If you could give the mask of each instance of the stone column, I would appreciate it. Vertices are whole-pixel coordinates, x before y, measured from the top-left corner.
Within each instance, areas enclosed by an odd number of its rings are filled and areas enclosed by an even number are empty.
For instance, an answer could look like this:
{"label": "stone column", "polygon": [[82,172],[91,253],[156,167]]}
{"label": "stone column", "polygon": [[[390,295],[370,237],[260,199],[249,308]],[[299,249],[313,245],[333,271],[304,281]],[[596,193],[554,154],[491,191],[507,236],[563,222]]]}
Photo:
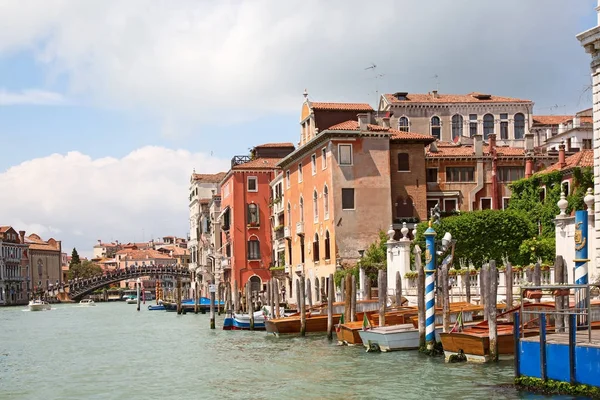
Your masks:
{"label": "stone column", "polygon": [[405,275],[410,269],[410,240],[407,236],[408,232],[408,228],[406,227],[406,223],[403,223],[403,227],[401,230],[403,237],[397,241],[393,239],[395,232],[391,225],[388,233],[389,239],[387,242],[387,288],[396,288],[396,272],[399,272],[403,279]]}

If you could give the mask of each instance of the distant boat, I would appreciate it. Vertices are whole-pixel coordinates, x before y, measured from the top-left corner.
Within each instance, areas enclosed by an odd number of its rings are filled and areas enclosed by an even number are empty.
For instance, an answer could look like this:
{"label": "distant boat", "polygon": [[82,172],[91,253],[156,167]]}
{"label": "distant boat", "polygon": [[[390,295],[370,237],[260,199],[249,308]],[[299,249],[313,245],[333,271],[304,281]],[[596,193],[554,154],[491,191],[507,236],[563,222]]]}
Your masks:
{"label": "distant boat", "polygon": [[137,302],[137,297],[130,297],[125,300],[127,304],[136,304]]}
{"label": "distant boat", "polygon": [[84,299],[79,302],[79,306],[85,307],[96,306],[95,302],[91,299]]}
{"label": "distant boat", "polygon": [[[181,302],[182,309],[185,309],[186,312],[194,311],[195,303],[195,299],[186,299]],[[205,297],[200,297],[198,304],[199,311],[207,311],[210,307],[210,299]],[[163,304],[167,312],[168,311],[177,311],[177,303],[174,301],[164,301]],[[224,307],[225,303],[222,299],[219,303],[215,300],[214,305],[216,306],[219,304]]]}
{"label": "distant boat", "polygon": [[148,310],[153,311],[163,311],[165,310],[165,306],[163,304],[159,304],[157,305],[150,305],[148,306]]}
{"label": "distant boat", "polygon": [[[234,313],[233,316],[227,317],[225,318],[223,326],[223,330],[250,330],[250,319],[248,313],[239,313],[241,314]],[[255,311],[254,314],[254,330],[265,330],[265,316],[263,311]]]}
{"label": "distant boat", "polygon": [[48,302],[44,301],[37,299],[39,300],[31,300],[28,305],[29,310],[32,311],[42,311],[51,310],[51,306]]}

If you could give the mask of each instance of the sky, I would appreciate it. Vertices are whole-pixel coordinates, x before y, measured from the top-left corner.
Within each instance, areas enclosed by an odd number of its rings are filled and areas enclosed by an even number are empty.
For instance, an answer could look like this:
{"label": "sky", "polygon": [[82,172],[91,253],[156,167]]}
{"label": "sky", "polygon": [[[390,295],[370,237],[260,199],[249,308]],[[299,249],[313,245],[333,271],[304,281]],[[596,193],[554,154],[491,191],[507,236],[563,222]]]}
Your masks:
{"label": "sky", "polygon": [[144,0],[0,0],[0,224],[63,241],[63,249],[77,248],[81,255],[90,257],[96,240],[129,242],[174,235],[186,238],[189,226],[188,191],[191,171],[210,173],[227,170],[231,158],[261,143],[298,141],[300,109],[305,88],[313,101],[367,102],[376,107],[378,95],[400,91],[454,93],[480,92],[534,100],[534,114],[566,114],[591,107],[589,57],[574,36],[596,25],[595,0],[452,0],[383,0],[368,3],[355,0],[252,1]]}

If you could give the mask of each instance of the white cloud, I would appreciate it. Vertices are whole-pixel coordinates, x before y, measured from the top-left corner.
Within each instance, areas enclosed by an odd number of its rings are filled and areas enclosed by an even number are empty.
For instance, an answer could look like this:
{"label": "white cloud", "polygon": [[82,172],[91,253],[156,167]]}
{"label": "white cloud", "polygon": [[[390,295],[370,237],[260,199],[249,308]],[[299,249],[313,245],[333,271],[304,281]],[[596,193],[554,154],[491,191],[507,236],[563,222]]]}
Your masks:
{"label": "white cloud", "polygon": [[68,103],[64,96],[60,93],[36,89],[28,89],[16,92],[11,92],[4,89],[0,89],[0,106],[21,105],[64,105]]}
{"label": "white cloud", "polygon": [[228,169],[227,161],[211,157],[201,153],[147,146],[136,150],[120,159],[110,157],[95,159],[78,152],[72,152],[34,159],[13,167],[0,174],[0,187],[11,189],[0,191],[0,225],[11,225],[17,230],[26,230],[28,234],[36,232],[45,239],[52,237],[63,242],[63,248],[69,251],[75,246],[83,255],[90,256],[92,247],[99,238],[106,241],[117,239],[125,242],[169,235],[186,236],[188,229],[188,200],[189,177],[193,169],[209,173]]}
{"label": "white cloud", "polygon": [[[0,3],[0,54],[26,49],[33,51],[40,64],[46,66],[50,76],[66,75],[73,93],[89,95],[98,104],[145,111],[166,119],[164,133],[170,135],[177,120],[236,122],[274,111],[297,112],[303,88],[318,100],[368,100],[374,104],[376,90],[421,92],[435,89],[434,75],[440,75],[440,91],[448,92],[486,91],[538,100],[553,96],[564,103],[565,96],[577,101],[582,83],[589,79],[588,59],[574,38],[583,17],[593,13],[594,1],[545,1],[415,0],[407,1],[384,0],[372,4],[357,0],[316,1],[206,1],[148,2],[144,0],[44,0],[25,0]],[[363,70],[374,61],[384,77],[376,82],[374,72]]]}

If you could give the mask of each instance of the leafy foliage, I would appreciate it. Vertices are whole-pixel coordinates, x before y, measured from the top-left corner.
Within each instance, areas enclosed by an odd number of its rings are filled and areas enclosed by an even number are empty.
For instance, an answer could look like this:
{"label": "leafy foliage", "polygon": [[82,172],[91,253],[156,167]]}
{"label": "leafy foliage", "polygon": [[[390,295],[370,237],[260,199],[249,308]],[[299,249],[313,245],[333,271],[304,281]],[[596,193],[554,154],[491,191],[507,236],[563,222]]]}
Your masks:
{"label": "leafy foliage", "polygon": [[515,384],[518,389],[545,394],[547,395],[556,394],[578,396],[584,396],[596,399],[600,398],[600,388],[583,384],[578,384],[572,385],[571,383],[562,381],[550,380],[545,381],[541,379],[530,377],[522,376],[515,379]]}
{"label": "leafy foliage", "polygon": [[69,268],[68,277],[71,280],[76,278],[83,279],[92,278],[90,277],[98,276],[103,274],[102,268],[90,261],[84,260],[83,262],[76,264],[71,264]]}
{"label": "leafy foliage", "polygon": [[[522,258],[519,251],[522,242],[535,236],[535,227],[525,213],[517,211],[491,210],[465,212],[459,215],[440,219],[440,223],[434,226],[439,240],[445,232],[450,232],[456,241],[455,254],[455,259],[464,259],[471,262],[476,266],[480,266],[486,261],[491,259],[500,260],[507,256],[512,263],[522,264]],[[427,227],[427,223],[421,223],[417,228],[417,241],[424,251],[424,238],[423,234]]]}
{"label": "leafy foliage", "polygon": [[537,262],[538,259],[541,259],[543,263],[553,263],[555,256],[555,237],[534,237],[524,241],[519,248],[519,252],[523,265]]}
{"label": "leafy foliage", "polygon": [[71,259],[69,266],[69,268],[76,264],[81,264],[81,261],[77,251],[76,248],[73,248],[72,252]]}
{"label": "leafy foliage", "polygon": [[346,266],[340,271],[336,271],[334,278],[335,285],[339,287],[342,277],[355,275],[358,283],[359,275],[359,270],[361,266],[365,269],[366,276],[373,282],[377,282],[378,270],[387,268],[387,246],[386,244],[388,237],[386,233],[380,230],[379,235],[379,241],[372,243],[364,253],[363,256],[357,265],[353,266]]}

